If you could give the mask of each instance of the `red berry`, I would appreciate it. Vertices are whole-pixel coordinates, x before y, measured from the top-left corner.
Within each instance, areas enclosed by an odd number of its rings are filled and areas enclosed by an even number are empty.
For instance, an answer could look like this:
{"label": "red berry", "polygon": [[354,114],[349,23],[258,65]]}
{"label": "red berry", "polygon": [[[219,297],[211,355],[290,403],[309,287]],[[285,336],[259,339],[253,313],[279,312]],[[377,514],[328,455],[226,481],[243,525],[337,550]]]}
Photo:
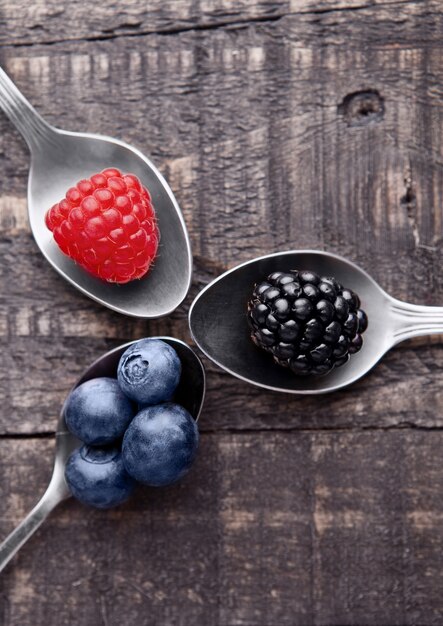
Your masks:
{"label": "red berry", "polygon": [[115,168],[107,168],[102,172],[80,181],[66,192],[66,197],[49,209],[45,216],[45,222],[48,229],[53,232],[54,238],[62,252],[68,256],[92,274],[108,282],[125,283],[145,275],[154,261],[158,249],[159,233],[149,193],[134,174],[123,174]]}

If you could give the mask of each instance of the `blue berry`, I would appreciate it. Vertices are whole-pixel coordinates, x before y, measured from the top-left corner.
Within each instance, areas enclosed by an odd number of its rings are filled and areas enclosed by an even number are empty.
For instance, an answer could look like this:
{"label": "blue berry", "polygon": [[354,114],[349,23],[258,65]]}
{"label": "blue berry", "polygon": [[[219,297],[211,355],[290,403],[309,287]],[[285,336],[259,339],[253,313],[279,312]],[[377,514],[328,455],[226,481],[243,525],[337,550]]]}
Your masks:
{"label": "blue berry", "polygon": [[122,452],[124,465],[128,473],[139,482],[153,486],[164,486],[172,483],[183,477],[191,466],[197,451],[199,439],[197,424],[190,414],[181,406],[170,403],[148,407],[139,412],[131,423],[126,432],[123,441]]}
{"label": "blue berry", "polygon": [[119,384],[123,392],[132,400],[143,405],[152,405],[167,401],[171,399],[179,382],[181,373],[181,362],[176,352],[169,344],[157,339],[142,339],[129,347],[123,354],[118,365],[117,375]]}
{"label": "blue berry", "polygon": [[65,419],[68,429],[82,441],[91,445],[102,445],[110,443],[122,437],[135,412],[132,404],[119,387],[117,380],[103,377],[89,380],[83,383],[73,390],[67,400],[65,407]]}
{"label": "blue berry", "polygon": [[65,478],[73,496],[82,503],[99,508],[108,508],[116,506],[128,499],[136,483],[127,473],[124,467],[121,453],[117,447],[92,447],[86,445],[74,451],[68,460],[65,470]]}

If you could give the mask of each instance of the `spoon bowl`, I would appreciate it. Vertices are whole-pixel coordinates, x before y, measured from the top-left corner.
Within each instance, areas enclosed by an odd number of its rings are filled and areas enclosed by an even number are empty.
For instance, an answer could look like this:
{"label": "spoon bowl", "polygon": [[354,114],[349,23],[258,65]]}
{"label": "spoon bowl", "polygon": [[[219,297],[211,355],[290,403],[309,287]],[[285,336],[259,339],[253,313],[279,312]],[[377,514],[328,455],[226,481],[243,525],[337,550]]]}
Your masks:
{"label": "spoon bowl", "polygon": [[[64,477],[66,463],[73,450],[83,444],[67,430],[64,416],[67,399],[61,410],[56,431],[56,447],[53,473],[48,488],[36,506],[11,534],[0,545],[0,573],[20,548],[24,544],[43,522],[55,506],[71,495]],[[182,373],[180,381],[173,398],[175,402],[186,408],[195,420],[199,418],[203,405],[205,394],[205,371],[199,358],[188,345],[177,339],[162,336],[156,338],[168,343],[177,353],[182,365]],[[135,342],[129,342],[106,353],[89,366],[71,389],[72,390],[87,380],[99,377],[116,377],[119,360],[125,350]]]}
{"label": "spoon bowl", "polygon": [[[235,376],[249,383],[271,390],[295,394],[320,394],[338,390],[358,380],[374,367],[386,352],[397,343],[411,337],[443,332],[443,308],[418,306],[399,301],[387,294],[366,272],[350,261],[331,253],[309,250],[279,252],[251,260],[224,273],[201,291],[192,304],[189,314],[189,322],[192,335],[200,350],[219,366]],[[297,376],[289,370],[274,363],[270,355],[255,346],[251,340],[246,316],[247,304],[255,284],[276,271],[287,271],[291,269],[311,270],[323,276],[332,276],[345,286],[355,291],[359,296],[369,321],[369,325],[363,336],[363,347],[359,353],[352,355],[348,363],[333,370],[325,376]]]}
{"label": "spoon bowl", "polygon": [[[169,314],[183,301],[189,289],[192,275],[192,255],[186,227],[178,204],[166,181],[151,161],[138,150],[119,140],[92,134],[68,132],[49,125],[33,108],[0,67],[0,106],[26,140],[31,153],[31,164],[28,185],[28,206],[30,226],[37,244],[47,260],[66,280],[92,299],[117,312],[140,318],[156,318]],[[81,180],[108,167],[115,167],[125,173],[134,173],[150,191],[157,216],[161,238],[158,257],[146,278],[121,285],[106,282],[92,276],[60,251],[44,221],[46,210],[62,199],[68,189]]]}

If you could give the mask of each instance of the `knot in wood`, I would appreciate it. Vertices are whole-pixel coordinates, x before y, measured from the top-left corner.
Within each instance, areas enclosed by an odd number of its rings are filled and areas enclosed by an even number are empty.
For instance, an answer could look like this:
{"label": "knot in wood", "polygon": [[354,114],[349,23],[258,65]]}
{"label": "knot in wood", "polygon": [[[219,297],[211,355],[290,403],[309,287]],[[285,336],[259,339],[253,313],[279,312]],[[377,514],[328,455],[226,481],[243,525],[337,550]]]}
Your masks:
{"label": "knot in wood", "polygon": [[338,113],[343,116],[348,126],[365,126],[374,123],[378,123],[383,119],[385,110],[384,105],[384,100],[377,90],[366,90],[356,92],[346,95],[342,102],[338,106]]}

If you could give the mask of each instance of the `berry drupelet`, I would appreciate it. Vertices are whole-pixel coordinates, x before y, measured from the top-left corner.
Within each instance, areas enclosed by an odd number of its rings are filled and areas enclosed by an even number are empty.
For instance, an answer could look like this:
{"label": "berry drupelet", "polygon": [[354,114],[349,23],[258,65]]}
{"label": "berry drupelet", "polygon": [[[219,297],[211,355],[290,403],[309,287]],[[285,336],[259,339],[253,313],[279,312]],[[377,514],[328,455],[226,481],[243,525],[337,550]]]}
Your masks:
{"label": "berry drupelet", "polygon": [[48,210],[45,217],[46,226],[51,231],[60,250],[93,275],[108,282],[123,283],[143,277],[148,271],[157,253],[159,236],[155,213],[149,192],[134,174],[123,174],[115,168],[108,168],[99,173],[79,182],[67,191],[65,198]]}
{"label": "berry drupelet", "polygon": [[344,287],[332,277],[320,277],[316,272],[291,270],[290,272],[273,272],[266,280],[255,285],[252,297],[248,303],[248,320],[251,330],[251,338],[257,346],[272,354],[276,363],[289,368],[297,375],[322,375],[347,362],[351,356],[362,348],[362,333],[366,330],[368,322],[366,314],[360,307],[360,299],[352,290]]}

